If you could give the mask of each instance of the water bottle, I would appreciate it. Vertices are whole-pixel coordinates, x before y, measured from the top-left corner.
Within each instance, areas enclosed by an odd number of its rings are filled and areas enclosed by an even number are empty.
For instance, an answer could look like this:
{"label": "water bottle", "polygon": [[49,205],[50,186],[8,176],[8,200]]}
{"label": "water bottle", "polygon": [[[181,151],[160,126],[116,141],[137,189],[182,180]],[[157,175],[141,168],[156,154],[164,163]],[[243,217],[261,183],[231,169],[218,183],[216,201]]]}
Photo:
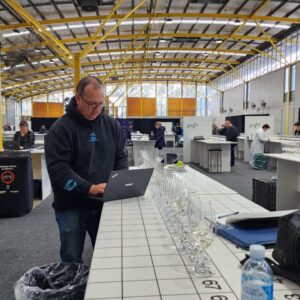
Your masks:
{"label": "water bottle", "polygon": [[265,250],[264,246],[258,245],[250,245],[250,257],[243,266],[242,271],[242,278],[241,282],[242,286],[241,293],[241,300],[273,300],[273,273],[269,265],[265,260]]}

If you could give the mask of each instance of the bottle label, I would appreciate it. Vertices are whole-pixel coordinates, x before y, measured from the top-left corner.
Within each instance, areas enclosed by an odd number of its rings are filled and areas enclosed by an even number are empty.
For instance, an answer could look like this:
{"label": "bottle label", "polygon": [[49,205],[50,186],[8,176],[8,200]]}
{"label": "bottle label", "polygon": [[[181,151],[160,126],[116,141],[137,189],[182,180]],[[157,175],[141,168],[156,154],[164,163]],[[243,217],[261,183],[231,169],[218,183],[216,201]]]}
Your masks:
{"label": "bottle label", "polygon": [[242,295],[241,300],[272,300],[273,298],[273,286],[271,285],[262,285],[256,284],[252,282],[244,282],[242,288]]}

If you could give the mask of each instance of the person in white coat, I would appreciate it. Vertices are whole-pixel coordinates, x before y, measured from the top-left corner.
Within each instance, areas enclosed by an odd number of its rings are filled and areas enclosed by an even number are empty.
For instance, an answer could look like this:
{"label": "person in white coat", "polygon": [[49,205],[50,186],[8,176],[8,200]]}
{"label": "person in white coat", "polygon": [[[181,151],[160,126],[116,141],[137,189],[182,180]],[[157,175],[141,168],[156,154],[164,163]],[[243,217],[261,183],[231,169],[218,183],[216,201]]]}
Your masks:
{"label": "person in white coat", "polygon": [[269,139],[267,134],[266,133],[270,128],[270,126],[268,124],[264,124],[261,128],[256,131],[253,142],[250,149],[250,165],[253,167],[255,167],[254,162],[254,155],[257,154],[264,153],[264,145]]}

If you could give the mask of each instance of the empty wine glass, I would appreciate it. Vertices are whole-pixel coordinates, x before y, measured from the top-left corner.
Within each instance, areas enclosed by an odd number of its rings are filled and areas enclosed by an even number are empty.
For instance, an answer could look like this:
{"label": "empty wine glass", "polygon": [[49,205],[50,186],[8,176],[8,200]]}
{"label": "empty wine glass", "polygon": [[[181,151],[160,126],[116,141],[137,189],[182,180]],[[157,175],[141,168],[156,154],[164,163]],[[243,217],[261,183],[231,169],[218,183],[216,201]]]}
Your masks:
{"label": "empty wine glass", "polygon": [[202,200],[200,197],[197,202],[192,204],[190,209],[189,216],[189,227],[191,232],[193,236],[193,241],[195,246],[198,250],[198,258],[195,265],[190,268],[190,272],[194,275],[200,277],[211,277],[214,273],[210,265],[207,264],[204,258],[204,252],[212,243],[215,237],[216,231],[215,214],[211,203],[208,199]]}

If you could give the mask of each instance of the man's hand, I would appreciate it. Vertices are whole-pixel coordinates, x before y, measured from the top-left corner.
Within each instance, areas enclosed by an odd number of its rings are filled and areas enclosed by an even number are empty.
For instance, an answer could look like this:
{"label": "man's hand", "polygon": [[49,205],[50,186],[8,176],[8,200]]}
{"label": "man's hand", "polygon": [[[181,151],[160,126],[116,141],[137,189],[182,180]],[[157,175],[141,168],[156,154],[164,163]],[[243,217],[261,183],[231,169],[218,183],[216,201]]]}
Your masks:
{"label": "man's hand", "polygon": [[106,187],[106,183],[99,183],[101,184],[93,185],[92,185],[89,191],[89,195],[96,196],[104,194],[104,191]]}

